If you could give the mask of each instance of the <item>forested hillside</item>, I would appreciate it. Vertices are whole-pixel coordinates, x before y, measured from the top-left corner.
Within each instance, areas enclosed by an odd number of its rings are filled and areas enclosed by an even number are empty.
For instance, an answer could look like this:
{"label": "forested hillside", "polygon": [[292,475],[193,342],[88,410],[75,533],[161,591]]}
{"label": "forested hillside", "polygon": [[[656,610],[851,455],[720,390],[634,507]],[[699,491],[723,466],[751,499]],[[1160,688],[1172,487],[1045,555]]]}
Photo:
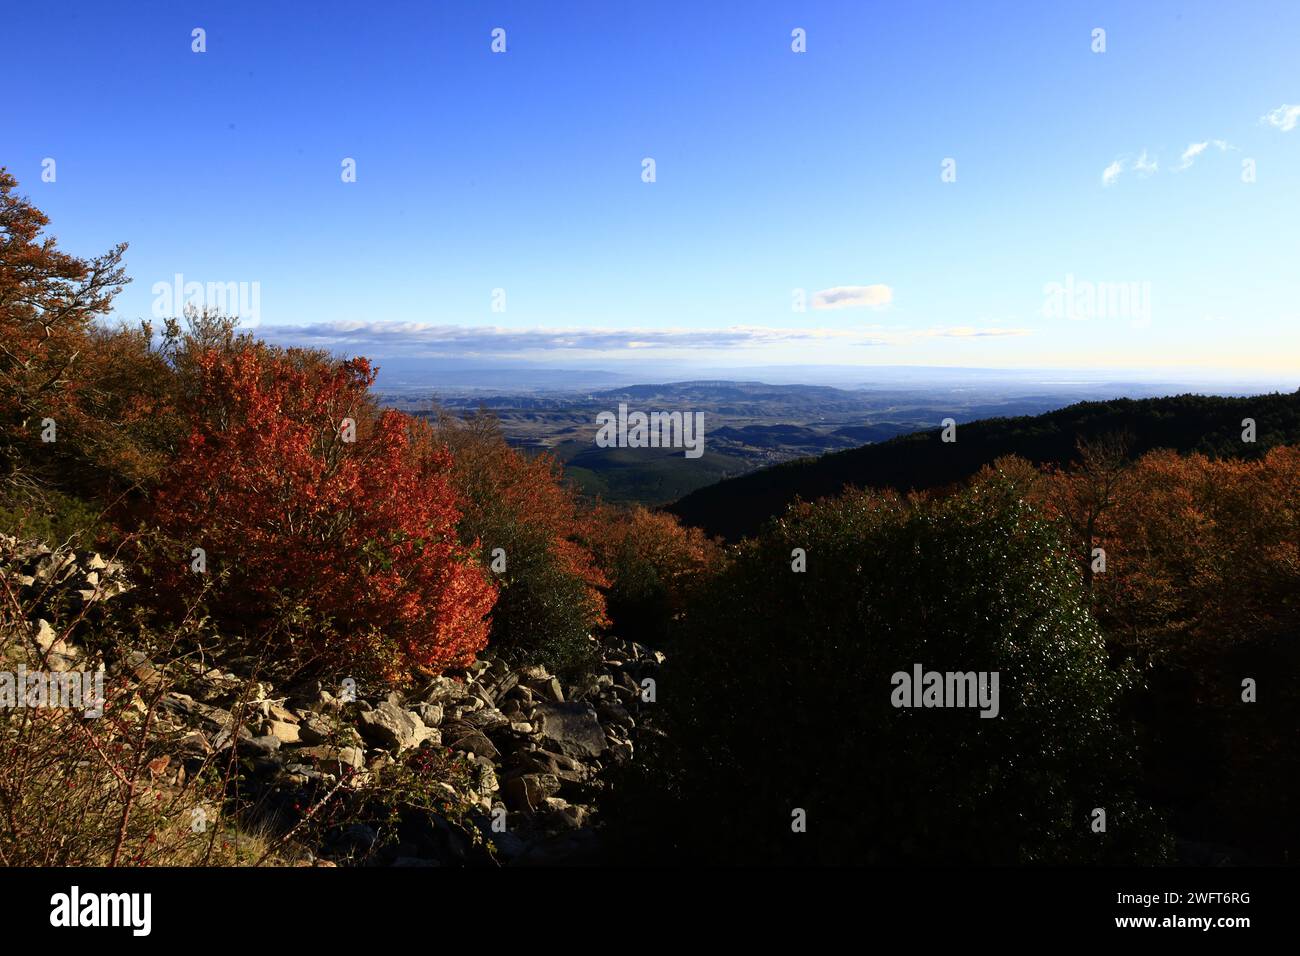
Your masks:
{"label": "forested hillside", "polygon": [[[942,442],[940,427],[841,452],[785,463],[697,490],[667,508],[686,523],[732,541],[756,532],[763,523],[797,499],[810,501],[838,494],[847,487],[880,487],[904,491],[940,488],[965,479],[1003,455],[1015,454],[1036,464],[1065,465],[1077,460],[1077,439],[1123,434],[1130,455],[1163,448],[1185,453],[1198,452],[1216,458],[1256,459],[1275,446],[1300,442],[1300,392],[1235,398],[1187,394],[1164,398],[1079,403],[1044,415],[989,419],[956,426],[955,441]],[[1243,419],[1255,421],[1255,441],[1243,441]]]}

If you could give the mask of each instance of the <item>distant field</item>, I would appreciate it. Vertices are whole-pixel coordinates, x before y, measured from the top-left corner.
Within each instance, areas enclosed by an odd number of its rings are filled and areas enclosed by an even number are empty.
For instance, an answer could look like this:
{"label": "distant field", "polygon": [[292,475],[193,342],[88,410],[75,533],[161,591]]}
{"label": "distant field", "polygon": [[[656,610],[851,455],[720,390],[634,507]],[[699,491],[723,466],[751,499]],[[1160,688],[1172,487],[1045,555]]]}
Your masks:
{"label": "distant field", "polygon": [[[708,486],[771,466],[853,449],[936,427],[947,416],[961,422],[998,416],[1032,415],[1059,408],[1085,397],[1105,397],[1115,390],[1104,385],[1051,389],[1007,385],[949,388],[866,387],[855,389],[802,385],[772,385],[756,382],[700,381],[623,387],[587,392],[537,391],[501,392],[405,389],[382,395],[386,403],[417,415],[435,414],[435,409],[461,418],[482,409],[498,418],[506,438],[516,447],[553,453],[565,466],[566,475],[586,497],[662,506]],[[632,410],[702,412],[704,416],[705,450],[700,458],[686,458],[681,449],[601,448],[595,444],[598,413],[616,410],[621,403]]]}

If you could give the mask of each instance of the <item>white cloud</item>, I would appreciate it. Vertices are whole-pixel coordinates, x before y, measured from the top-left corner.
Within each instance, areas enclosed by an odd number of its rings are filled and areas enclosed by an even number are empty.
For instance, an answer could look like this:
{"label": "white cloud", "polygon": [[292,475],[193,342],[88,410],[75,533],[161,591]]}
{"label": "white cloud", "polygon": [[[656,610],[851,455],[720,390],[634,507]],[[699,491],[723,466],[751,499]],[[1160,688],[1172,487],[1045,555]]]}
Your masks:
{"label": "white cloud", "polygon": [[1284,132],[1288,132],[1295,129],[1300,118],[1300,105],[1283,104],[1283,105],[1271,111],[1261,118],[1261,122],[1266,123]]}
{"label": "white cloud", "polygon": [[1189,144],[1181,157],[1181,161],[1177,169],[1182,170],[1189,168],[1200,155],[1211,145],[1215,146],[1220,152],[1236,149],[1230,144],[1221,138],[1197,143]]}
{"label": "white cloud", "polygon": [[979,329],[965,326],[961,327],[954,327],[944,330],[933,330],[921,334],[925,337],[954,337],[958,338],[1019,336],[1029,334],[1029,330],[1015,329],[1002,329],[998,328],[986,329]]}
{"label": "white cloud", "polygon": [[[1129,160],[1127,156],[1118,157],[1103,170],[1101,179],[1104,186],[1112,186],[1127,168],[1145,178],[1159,172],[1160,167],[1157,159],[1151,156],[1146,148],[1143,148],[1135,160],[1128,166]],[[1171,167],[1173,171],[1181,171],[1190,167],[1202,153],[1212,145],[1220,151],[1237,150],[1234,146],[1222,139],[1213,139],[1189,144],[1180,156],[1180,161],[1177,166]]]}
{"label": "white cloud", "polygon": [[874,284],[865,286],[844,286],[825,289],[814,293],[812,303],[814,309],[865,308],[877,308],[890,304],[894,293],[890,286],[882,284]]}
{"label": "white cloud", "polygon": [[1198,156],[1205,151],[1209,145],[1208,141],[1204,142],[1190,144],[1182,154],[1179,169],[1185,169],[1190,167]]}
{"label": "white cloud", "polygon": [[1149,159],[1147,151],[1144,148],[1134,165],[1135,171],[1145,176],[1150,175],[1158,171],[1158,162],[1153,159]]}
{"label": "white cloud", "polygon": [[911,343],[919,340],[939,338],[982,338],[1015,337],[1032,334],[1030,330],[1024,329],[994,327],[990,328],[978,328],[966,326],[944,327],[914,330],[890,330],[879,326],[871,327],[873,338],[871,344],[890,345],[899,345]]}
{"label": "white cloud", "polygon": [[913,330],[796,328],[786,329],[751,326],[734,326],[716,329],[610,329],[588,328],[565,329],[543,328],[516,329],[403,322],[340,321],[299,325],[263,325],[256,334],[278,345],[311,347],[376,357],[468,357],[491,355],[554,353],[631,353],[652,349],[675,350],[726,350],[824,342],[851,346],[881,346],[905,344],[919,339],[1017,336],[1029,334],[1028,330],[993,328],[950,327]]}

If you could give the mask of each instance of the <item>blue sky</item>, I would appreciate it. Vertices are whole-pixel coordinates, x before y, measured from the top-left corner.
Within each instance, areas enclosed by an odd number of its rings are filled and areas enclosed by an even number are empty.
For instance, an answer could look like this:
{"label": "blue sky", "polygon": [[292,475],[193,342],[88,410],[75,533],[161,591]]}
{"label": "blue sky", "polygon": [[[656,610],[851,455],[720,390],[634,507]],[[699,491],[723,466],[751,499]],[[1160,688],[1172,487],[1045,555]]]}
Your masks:
{"label": "blue sky", "polygon": [[[255,283],[261,334],[376,355],[459,357],[484,365],[519,359],[555,364],[694,362],[711,367],[794,363],[1184,369],[1300,374],[1300,106],[1300,3],[1009,3],[482,3],[358,4],[174,3],[18,3],[5,11],[12,96],[0,132],[0,160],[44,211],[66,249],[88,255],[125,239],[133,282],[117,301],[121,318],[153,315],[158,282]],[[491,52],[493,29],[505,29],[506,53]],[[194,27],[206,30],[206,53],[192,52]],[[806,30],[806,53],[791,50],[793,29]],[[343,159],[356,160],[356,182],[341,181]],[[55,182],[41,181],[45,159],[55,159]],[[655,160],[655,182],[643,182],[644,158]],[[1105,29],[1105,52],[1093,52],[1095,28]],[[944,160],[955,160],[955,182],[942,178]],[[1070,289],[1064,311],[1050,284]]]}

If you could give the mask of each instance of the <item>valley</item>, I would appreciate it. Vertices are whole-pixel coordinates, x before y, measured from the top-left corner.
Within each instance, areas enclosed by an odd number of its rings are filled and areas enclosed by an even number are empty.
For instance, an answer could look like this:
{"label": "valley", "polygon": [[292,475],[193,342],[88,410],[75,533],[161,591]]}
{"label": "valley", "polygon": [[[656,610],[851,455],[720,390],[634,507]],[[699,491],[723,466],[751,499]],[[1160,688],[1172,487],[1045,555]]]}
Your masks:
{"label": "valley", "polygon": [[[1120,395],[1167,394],[1177,386],[1143,387],[1127,383],[946,380],[934,375],[913,385],[896,382],[852,387],[717,380],[702,380],[581,390],[573,387],[542,387],[516,391],[480,386],[417,384],[378,388],[384,403],[419,417],[447,414],[463,418],[481,410],[498,418],[507,441],[518,448],[552,453],[563,463],[566,475],[588,498],[662,506],[706,486],[785,462],[861,447],[937,426],[947,416],[961,423],[980,419],[1036,415],[1082,400],[1104,400]],[[680,448],[599,447],[596,441],[600,413],[616,413],[621,403],[636,411],[704,414],[704,448],[701,456],[686,458]]]}

